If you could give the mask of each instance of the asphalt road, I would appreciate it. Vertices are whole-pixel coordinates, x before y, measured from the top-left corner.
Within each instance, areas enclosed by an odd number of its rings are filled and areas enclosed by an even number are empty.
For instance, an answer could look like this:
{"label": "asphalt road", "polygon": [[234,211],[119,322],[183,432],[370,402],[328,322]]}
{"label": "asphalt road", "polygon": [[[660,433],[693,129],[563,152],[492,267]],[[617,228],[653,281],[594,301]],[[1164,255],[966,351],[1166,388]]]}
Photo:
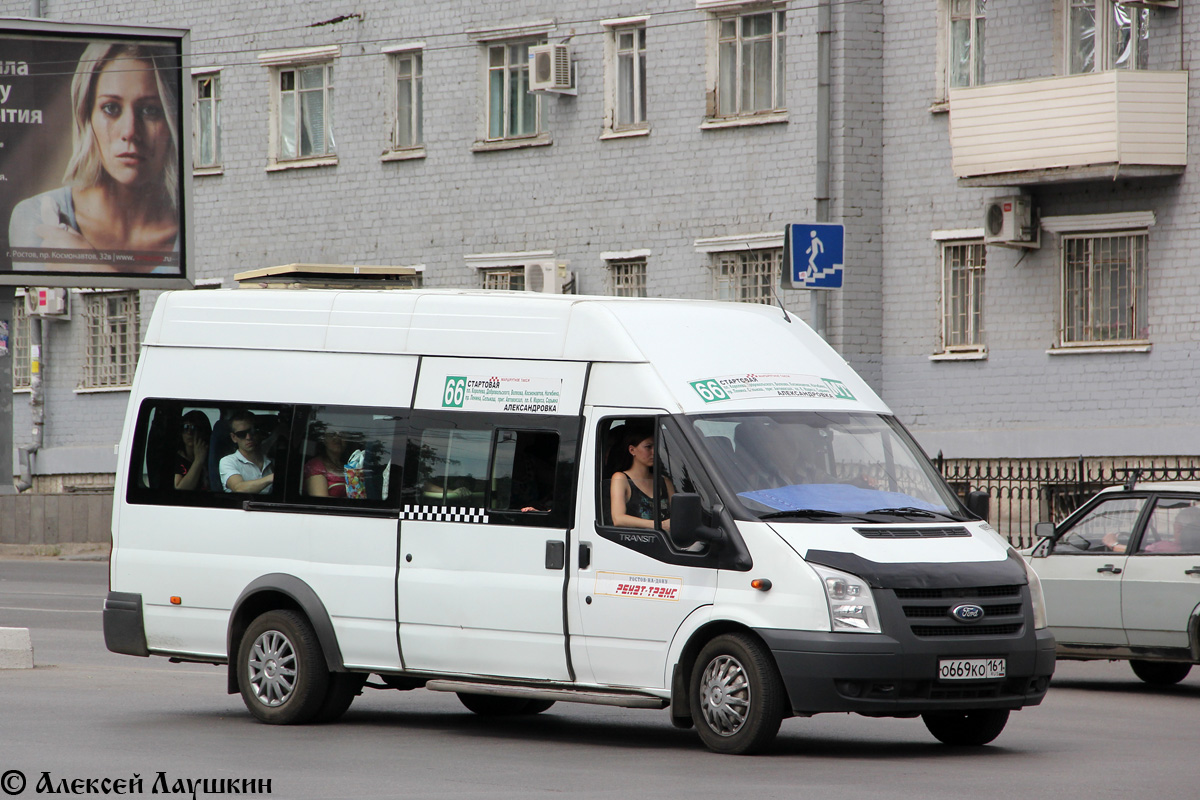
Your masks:
{"label": "asphalt road", "polygon": [[161,772],[167,789],[181,788],[180,779],[267,779],[271,797],[282,798],[638,798],[944,798],[950,800],[973,798],[1196,798],[1200,781],[1196,720],[1200,712],[1200,667],[1179,687],[1158,690],[1144,685],[1121,663],[1061,663],[1044,705],[1015,713],[997,743],[981,749],[957,750],[936,743],[919,720],[877,720],[841,714],[785,721],[773,751],[758,757],[724,757],[706,752],[693,732],[672,729],[665,713],[564,704],[534,718],[496,721],[473,716],[451,694],[367,690],[340,722],[330,726],[274,727],[254,723],[237,696],[226,695],[223,669],[114,655],[104,649],[100,609],[107,581],[104,563],[0,560],[0,626],[28,627],[34,643],[36,669],[0,672],[0,800],[17,785],[13,769],[25,775],[25,789],[13,796],[33,798],[45,772],[58,790],[75,783],[83,795],[87,780],[142,778],[141,794],[150,795]]}

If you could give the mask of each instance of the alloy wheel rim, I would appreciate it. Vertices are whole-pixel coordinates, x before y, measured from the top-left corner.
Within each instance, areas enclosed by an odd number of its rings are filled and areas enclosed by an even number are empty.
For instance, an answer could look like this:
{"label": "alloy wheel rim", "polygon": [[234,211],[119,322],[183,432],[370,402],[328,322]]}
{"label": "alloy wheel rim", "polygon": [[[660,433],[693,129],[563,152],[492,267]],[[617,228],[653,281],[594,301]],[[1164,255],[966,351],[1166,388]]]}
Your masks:
{"label": "alloy wheel rim", "polygon": [[709,728],[720,736],[732,736],[742,728],[747,719],[751,703],[751,689],[745,669],[737,659],[728,655],[721,655],[711,661],[706,668],[700,681],[700,701],[703,716]]}
{"label": "alloy wheel rim", "polygon": [[289,639],[282,632],[271,630],[263,633],[255,640],[248,659],[249,681],[255,697],[267,707],[277,707],[286,702],[294,691],[297,675],[295,651]]}

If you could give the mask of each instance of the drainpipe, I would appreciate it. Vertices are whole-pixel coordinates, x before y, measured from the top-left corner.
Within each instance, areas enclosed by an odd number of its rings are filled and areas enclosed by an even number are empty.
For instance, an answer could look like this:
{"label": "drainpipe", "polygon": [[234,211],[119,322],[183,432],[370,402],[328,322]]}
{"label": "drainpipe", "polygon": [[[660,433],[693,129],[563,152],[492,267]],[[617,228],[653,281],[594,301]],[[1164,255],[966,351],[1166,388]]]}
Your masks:
{"label": "drainpipe", "polygon": [[19,467],[19,477],[15,485],[18,492],[24,492],[32,487],[32,468],[31,459],[40,449],[43,443],[45,420],[45,401],[43,387],[41,354],[46,327],[45,318],[29,317],[31,390],[30,404],[33,424],[31,444],[20,446],[18,451]]}
{"label": "drainpipe", "polygon": [[[816,222],[821,223],[830,221],[831,106],[831,50],[832,28],[831,0],[818,0],[817,41],[818,54],[817,71],[816,169],[815,199],[816,203]],[[810,290],[810,297],[813,325],[816,331],[823,339],[827,339],[827,290]]]}

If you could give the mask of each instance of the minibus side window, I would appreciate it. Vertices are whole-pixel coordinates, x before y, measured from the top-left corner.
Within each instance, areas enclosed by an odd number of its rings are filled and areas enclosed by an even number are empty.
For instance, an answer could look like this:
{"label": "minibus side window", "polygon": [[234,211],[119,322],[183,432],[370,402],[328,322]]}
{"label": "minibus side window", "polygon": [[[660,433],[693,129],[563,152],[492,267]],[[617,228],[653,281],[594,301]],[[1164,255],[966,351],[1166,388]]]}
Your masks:
{"label": "minibus side window", "polygon": [[[225,491],[220,479],[222,459],[238,451],[238,438],[231,435],[231,419],[236,415],[243,418],[238,430],[252,428],[253,450],[264,457],[263,465],[272,474],[284,468],[288,446],[291,409],[286,407],[186,399],[149,399],[143,402],[136,425],[130,463],[127,497],[130,503],[165,505],[199,505],[236,506],[244,502],[245,496]],[[263,496],[281,496],[283,490],[267,485],[262,492]]]}
{"label": "minibus side window", "polygon": [[502,428],[497,430],[492,473],[492,498],[489,510],[544,513],[551,512],[555,495],[555,476],[559,447],[559,434],[554,431],[522,431]]}
{"label": "minibus side window", "polygon": [[401,415],[374,409],[316,406],[307,412],[302,441],[298,447],[300,462],[293,478],[302,503],[344,507],[395,506],[399,495],[393,486],[399,484],[400,464],[393,465],[393,444]]}
{"label": "minibus side window", "polygon": [[408,441],[407,473],[412,475],[412,481],[405,480],[411,500],[417,504],[426,506],[479,508],[485,506],[492,433],[489,429],[427,428],[413,432]]}

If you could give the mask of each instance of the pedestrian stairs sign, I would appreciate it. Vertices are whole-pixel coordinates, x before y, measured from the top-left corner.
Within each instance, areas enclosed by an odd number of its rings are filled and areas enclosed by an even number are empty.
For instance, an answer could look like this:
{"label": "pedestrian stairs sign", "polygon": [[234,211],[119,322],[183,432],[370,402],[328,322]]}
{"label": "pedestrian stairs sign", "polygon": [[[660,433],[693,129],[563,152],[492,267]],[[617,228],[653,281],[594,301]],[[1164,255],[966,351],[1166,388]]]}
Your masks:
{"label": "pedestrian stairs sign", "polygon": [[822,223],[788,224],[785,234],[785,270],[790,280],[790,287],[796,289],[836,289],[842,287],[844,259],[844,226],[840,224]]}

